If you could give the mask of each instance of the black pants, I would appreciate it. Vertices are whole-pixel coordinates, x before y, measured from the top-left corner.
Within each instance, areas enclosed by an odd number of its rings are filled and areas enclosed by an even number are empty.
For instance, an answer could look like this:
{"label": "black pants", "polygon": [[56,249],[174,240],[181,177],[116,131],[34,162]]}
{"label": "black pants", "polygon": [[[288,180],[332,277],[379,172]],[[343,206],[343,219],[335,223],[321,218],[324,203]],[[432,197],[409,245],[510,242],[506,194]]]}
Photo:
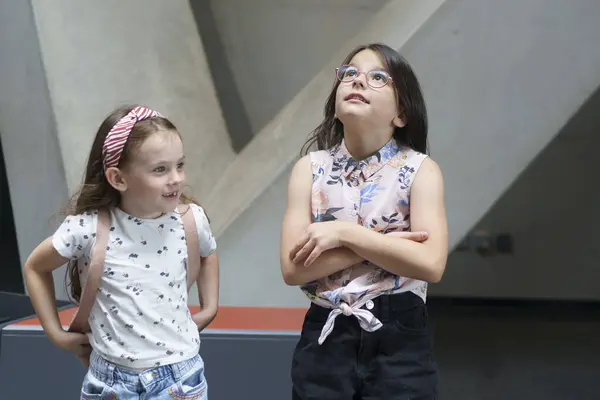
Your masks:
{"label": "black pants", "polygon": [[306,315],[300,339],[294,351],[291,370],[294,400],[433,400],[438,398],[438,385],[437,368],[433,355],[433,347],[426,306],[421,298],[412,293],[386,295],[373,299],[374,307],[370,310],[384,325],[376,332],[367,332],[360,328],[356,317],[340,315],[336,318],[334,329],[321,346],[317,341],[328,315],[331,310],[312,304]]}

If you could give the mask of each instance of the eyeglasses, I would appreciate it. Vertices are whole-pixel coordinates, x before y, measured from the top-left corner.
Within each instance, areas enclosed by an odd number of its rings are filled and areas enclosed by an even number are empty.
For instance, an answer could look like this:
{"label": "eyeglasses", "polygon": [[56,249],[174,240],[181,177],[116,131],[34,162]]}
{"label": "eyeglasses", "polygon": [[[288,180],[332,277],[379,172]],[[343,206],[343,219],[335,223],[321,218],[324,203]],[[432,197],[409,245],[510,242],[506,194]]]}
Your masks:
{"label": "eyeglasses", "polygon": [[[387,72],[380,70],[372,70],[365,73],[367,79],[366,81],[368,85],[373,88],[379,88],[384,87],[387,83],[393,81],[391,77]],[[348,65],[343,65],[336,69],[336,73],[337,79],[343,82],[352,82],[359,77],[362,72],[357,69],[356,67]]]}

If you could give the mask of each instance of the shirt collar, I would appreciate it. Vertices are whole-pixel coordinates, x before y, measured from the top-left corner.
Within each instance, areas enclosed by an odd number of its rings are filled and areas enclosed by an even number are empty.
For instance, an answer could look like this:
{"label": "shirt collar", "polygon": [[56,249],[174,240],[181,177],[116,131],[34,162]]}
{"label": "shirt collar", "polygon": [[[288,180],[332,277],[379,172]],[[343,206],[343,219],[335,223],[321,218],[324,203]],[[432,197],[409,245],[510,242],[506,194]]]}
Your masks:
{"label": "shirt collar", "polygon": [[393,157],[397,155],[400,149],[393,137],[381,148],[374,154],[360,161],[352,157],[347,148],[344,139],[337,147],[333,148],[331,153],[334,158],[334,161],[341,170],[341,174],[347,179],[353,173],[359,174],[362,173],[364,179],[368,179],[390,161]]}

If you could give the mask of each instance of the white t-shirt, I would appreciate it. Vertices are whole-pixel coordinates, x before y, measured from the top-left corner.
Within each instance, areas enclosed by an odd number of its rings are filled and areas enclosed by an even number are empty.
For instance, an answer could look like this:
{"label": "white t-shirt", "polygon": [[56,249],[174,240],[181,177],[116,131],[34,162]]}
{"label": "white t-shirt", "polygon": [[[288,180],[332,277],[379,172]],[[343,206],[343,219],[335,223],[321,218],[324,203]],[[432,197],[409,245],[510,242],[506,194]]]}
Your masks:
{"label": "white t-shirt", "polygon": [[[92,332],[90,344],[104,358],[113,363],[132,368],[147,368],[179,362],[190,358],[198,353],[200,344],[199,333],[187,306],[188,301],[186,268],[187,260],[187,249],[182,219],[175,211],[156,219],[138,219],[117,208],[110,211],[111,218],[104,271],[97,296],[89,320]],[[71,259],[77,259],[82,288],[85,283],[92,250],[95,243],[97,212],[87,212],[80,215],[67,217],[53,236],[53,245],[62,256]],[[216,250],[216,245],[208,220],[202,208],[192,204],[198,234],[201,257],[206,257]]]}

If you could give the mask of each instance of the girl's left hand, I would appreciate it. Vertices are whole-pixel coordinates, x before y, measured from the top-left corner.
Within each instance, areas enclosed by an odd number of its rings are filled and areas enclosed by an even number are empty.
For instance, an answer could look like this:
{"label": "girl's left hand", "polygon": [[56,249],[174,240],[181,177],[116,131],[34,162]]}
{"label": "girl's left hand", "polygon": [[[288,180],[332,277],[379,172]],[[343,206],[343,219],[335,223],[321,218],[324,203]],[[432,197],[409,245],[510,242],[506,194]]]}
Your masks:
{"label": "girl's left hand", "polygon": [[340,221],[330,221],[326,222],[318,222],[310,224],[303,235],[290,252],[290,258],[295,264],[304,260],[304,266],[308,267],[324,252],[328,250],[340,247],[340,236],[341,232],[348,223]]}

